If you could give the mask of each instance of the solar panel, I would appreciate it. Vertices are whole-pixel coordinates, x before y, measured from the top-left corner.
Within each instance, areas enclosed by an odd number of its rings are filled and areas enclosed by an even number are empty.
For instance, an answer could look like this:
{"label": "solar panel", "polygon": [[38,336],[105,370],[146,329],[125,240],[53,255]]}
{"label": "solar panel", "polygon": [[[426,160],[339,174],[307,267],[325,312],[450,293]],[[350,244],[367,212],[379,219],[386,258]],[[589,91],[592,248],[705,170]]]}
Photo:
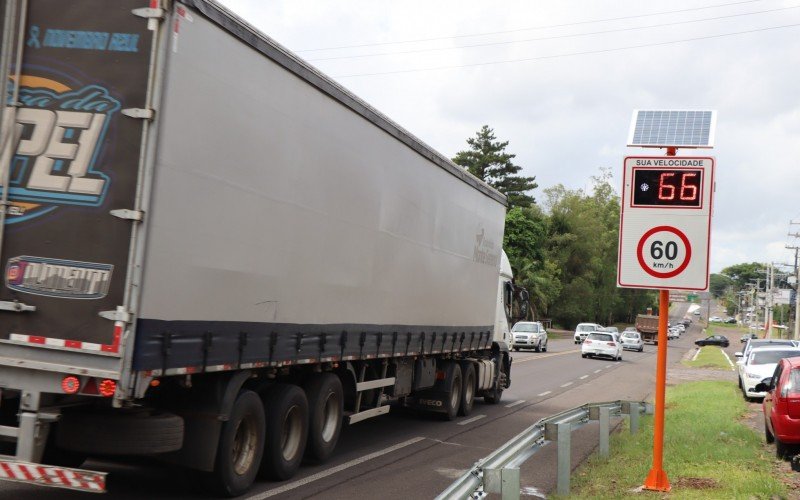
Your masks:
{"label": "solar panel", "polygon": [[629,136],[628,146],[651,147],[708,148],[713,148],[716,122],[716,111],[702,110],[634,110]]}

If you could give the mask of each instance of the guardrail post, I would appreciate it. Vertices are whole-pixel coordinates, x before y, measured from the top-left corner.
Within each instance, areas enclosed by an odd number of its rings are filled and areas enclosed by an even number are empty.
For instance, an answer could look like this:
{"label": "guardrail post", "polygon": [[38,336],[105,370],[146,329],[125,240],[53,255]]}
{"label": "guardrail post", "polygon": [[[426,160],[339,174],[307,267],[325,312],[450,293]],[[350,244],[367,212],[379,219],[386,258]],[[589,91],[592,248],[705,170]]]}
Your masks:
{"label": "guardrail post", "polygon": [[629,417],[630,433],[634,434],[638,433],[639,427],[640,405],[637,401],[635,404],[629,402]]}
{"label": "guardrail post", "polygon": [[501,496],[502,500],[520,500],[520,473],[519,468],[503,468],[501,471]]}
{"label": "guardrail post", "polygon": [[608,407],[601,407],[599,410],[599,452],[600,456],[605,458],[609,456],[609,433],[610,411]]}
{"label": "guardrail post", "polygon": [[567,496],[570,494],[571,454],[571,423],[559,423],[557,426],[557,486],[556,490],[558,495]]}

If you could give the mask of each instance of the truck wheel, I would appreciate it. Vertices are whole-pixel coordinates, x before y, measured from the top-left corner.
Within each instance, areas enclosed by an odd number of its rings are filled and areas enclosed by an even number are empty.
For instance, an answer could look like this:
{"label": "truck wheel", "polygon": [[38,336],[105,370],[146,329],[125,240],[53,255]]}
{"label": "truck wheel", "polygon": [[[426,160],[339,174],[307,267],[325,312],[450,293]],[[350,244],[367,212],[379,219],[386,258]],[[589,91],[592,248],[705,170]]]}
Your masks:
{"label": "truck wheel", "polygon": [[458,414],[462,416],[466,416],[470,414],[474,405],[474,399],[476,388],[476,376],[474,364],[470,362],[465,362],[461,364],[461,369],[463,380],[461,395],[461,399]]}
{"label": "truck wheel", "polygon": [[445,389],[444,408],[445,412],[443,414],[445,420],[454,420],[458,414],[462,398],[462,376],[461,369],[458,363],[451,362],[447,364],[445,371],[445,381],[444,385]]}
{"label": "truck wheel", "polygon": [[252,484],[259,469],[265,442],[265,416],[262,402],[255,392],[243,389],[236,398],[229,419],[223,423],[218,445],[214,471],[210,473],[211,486],[219,494],[229,497],[239,496],[247,491]]}
{"label": "truck wheel", "polygon": [[498,404],[501,400],[504,387],[504,381],[506,376],[505,371],[505,363],[500,357],[499,368],[498,367],[499,372],[495,380],[494,386],[484,394],[484,401],[488,404]]}
{"label": "truck wheel", "polygon": [[262,396],[267,417],[266,428],[266,439],[260,474],[268,478],[276,480],[286,480],[293,476],[299,467],[307,441],[308,427],[308,403],[305,393],[298,386],[287,384],[275,384]]}
{"label": "truck wheel", "polygon": [[306,449],[306,456],[318,462],[322,462],[328,459],[335,449],[341,430],[343,414],[343,389],[339,377],[332,373],[322,373],[313,375],[305,387],[309,408],[308,438]]}

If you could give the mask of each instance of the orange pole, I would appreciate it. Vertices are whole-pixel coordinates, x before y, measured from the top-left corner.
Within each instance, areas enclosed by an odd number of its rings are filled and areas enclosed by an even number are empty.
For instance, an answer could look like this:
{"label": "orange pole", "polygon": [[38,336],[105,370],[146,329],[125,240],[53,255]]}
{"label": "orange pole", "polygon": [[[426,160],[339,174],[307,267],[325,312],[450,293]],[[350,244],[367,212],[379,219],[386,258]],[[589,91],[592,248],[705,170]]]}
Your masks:
{"label": "orange pole", "polygon": [[653,465],[644,484],[644,489],[667,492],[671,489],[668,478],[663,468],[664,417],[665,405],[666,372],[667,352],[667,329],[669,309],[669,291],[660,289],[659,296],[659,319],[656,382],[655,412],[654,423]]}

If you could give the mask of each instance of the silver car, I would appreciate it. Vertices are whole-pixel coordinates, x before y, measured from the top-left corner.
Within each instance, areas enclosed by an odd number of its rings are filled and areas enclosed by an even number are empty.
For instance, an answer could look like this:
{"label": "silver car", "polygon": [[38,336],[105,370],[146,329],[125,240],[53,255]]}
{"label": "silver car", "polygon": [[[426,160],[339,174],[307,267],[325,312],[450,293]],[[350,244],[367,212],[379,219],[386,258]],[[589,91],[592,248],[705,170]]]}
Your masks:
{"label": "silver car", "polygon": [[644,343],[639,333],[635,331],[624,331],[621,336],[621,341],[623,350],[635,350],[633,351],[643,352],[644,347]]}
{"label": "silver car", "polygon": [[541,322],[528,322],[522,321],[516,323],[512,328],[511,333],[513,340],[513,350],[518,351],[521,349],[533,349],[537,352],[543,351],[547,352],[547,333]]}

